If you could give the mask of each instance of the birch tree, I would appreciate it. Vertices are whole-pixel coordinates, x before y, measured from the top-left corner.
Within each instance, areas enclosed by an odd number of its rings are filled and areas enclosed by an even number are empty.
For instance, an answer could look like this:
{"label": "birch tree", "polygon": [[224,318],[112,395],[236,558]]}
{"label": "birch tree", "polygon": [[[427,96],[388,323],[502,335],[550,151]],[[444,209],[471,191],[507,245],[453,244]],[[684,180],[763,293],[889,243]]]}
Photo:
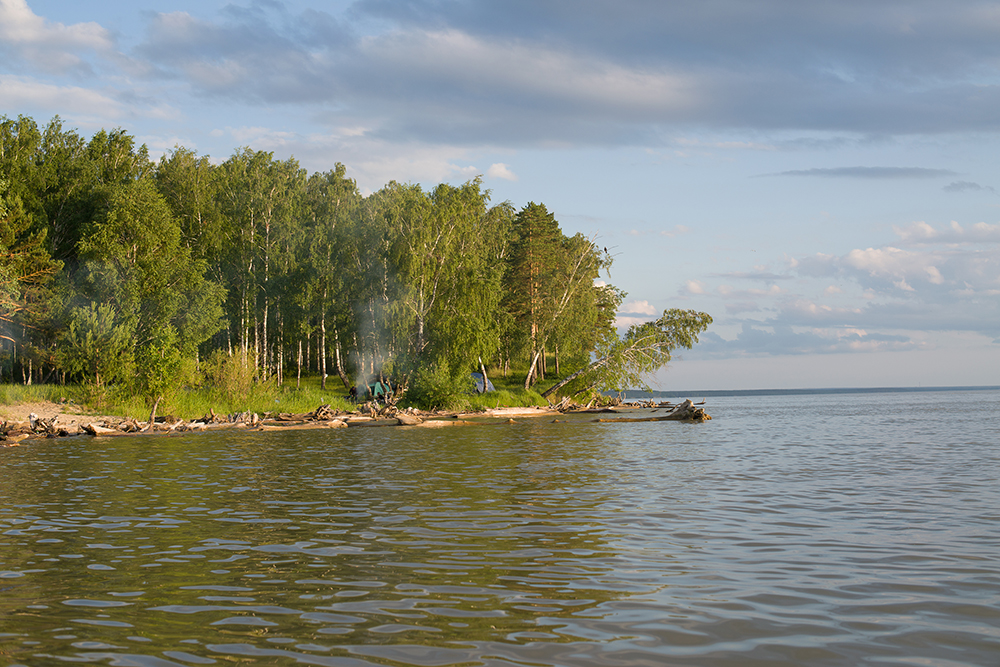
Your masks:
{"label": "birch tree", "polygon": [[542,394],[545,398],[573,382],[577,388],[573,395],[594,389],[601,391],[619,391],[629,388],[641,388],[647,390],[646,377],[669,363],[673,351],[678,348],[689,349],[698,342],[698,335],[706,330],[712,322],[711,315],[693,310],[667,309],[659,319],[630,327],[623,337],[608,341],[599,348],[596,359],[585,367],[561,380]]}

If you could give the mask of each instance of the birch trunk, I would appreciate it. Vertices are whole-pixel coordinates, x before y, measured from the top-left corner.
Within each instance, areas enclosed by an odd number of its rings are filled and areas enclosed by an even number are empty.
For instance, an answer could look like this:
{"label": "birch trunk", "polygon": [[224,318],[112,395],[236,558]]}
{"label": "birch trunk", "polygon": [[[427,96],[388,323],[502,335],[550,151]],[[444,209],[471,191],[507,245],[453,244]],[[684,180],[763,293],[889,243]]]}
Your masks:
{"label": "birch trunk", "polygon": [[321,316],[320,330],[321,338],[320,343],[321,377],[321,387],[325,392],[326,388],[327,369],[326,362],[326,337],[325,314],[325,308],[328,291],[324,290],[323,309]]}

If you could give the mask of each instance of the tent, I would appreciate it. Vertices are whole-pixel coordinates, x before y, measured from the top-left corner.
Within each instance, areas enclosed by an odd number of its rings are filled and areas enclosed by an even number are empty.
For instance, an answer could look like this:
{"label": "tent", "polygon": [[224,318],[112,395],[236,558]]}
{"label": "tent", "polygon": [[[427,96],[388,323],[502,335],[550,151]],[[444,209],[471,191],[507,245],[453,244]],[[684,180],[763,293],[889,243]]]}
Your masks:
{"label": "tent", "polygon": [[475,384],[475,392],[480,394],[496,390],[491,381],[487,377],[485,380],[486,385],[484,389],[484,376],[482,373],[474,372],[470,374]]}

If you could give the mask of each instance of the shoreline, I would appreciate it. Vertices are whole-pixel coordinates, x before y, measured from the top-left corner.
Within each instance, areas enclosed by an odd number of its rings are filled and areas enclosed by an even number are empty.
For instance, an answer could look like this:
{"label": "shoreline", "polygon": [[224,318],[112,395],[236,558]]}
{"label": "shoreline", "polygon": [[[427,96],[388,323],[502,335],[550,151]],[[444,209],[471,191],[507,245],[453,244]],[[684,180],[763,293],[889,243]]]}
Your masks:
{"label": "shoreline", "polygon": [[324,405],[309,413],[298,414],[280,413],[257,414],[249,412],[220,415],[211,412],[200,419],[186,420],[158,416],[153,423],[113,416],[93,416],[81,414],[82,408],[51,403],[31,403],[3,406],[2,411],[8,418],[0,422],[0,448],[18,445],[31,440],[84,436],[97,437],[114,437],[136,435],[176,435],[230,429],[265,431],[398,426],[435,428],[458,424],[511,423],[517,418],[556,417],[567,414],[613,414],[640,409],[669,410],[668,415],[639,419],[598,421],[650,421],[654,420],[705,421],[712,418],[689,401],[678,404],[646,401],[605,408],[586,408],[565,402],[547,407],[501,407],[475,412],[384,408],[380,411],[362,408],[354,412],[335,411]]}

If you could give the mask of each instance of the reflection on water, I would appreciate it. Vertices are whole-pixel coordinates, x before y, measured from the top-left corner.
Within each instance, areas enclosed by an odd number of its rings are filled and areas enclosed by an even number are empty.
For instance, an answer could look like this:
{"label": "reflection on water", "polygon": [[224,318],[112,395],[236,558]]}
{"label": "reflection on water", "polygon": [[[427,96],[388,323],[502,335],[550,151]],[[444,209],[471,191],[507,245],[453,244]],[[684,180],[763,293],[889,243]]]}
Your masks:
{"label": "reflection on water", "polygon": [[207,434],[186,437],[56,440],[0,451],[0,654],[3,664],[46,665],[73,662],[144,666],[248,663],[334,665],[602,665],[995,664],[1000,653],[1000,564],[1000,454],[1000,392],[713,399],[711,423],[596,424],[584,418],[428,429],[384,429]]}

